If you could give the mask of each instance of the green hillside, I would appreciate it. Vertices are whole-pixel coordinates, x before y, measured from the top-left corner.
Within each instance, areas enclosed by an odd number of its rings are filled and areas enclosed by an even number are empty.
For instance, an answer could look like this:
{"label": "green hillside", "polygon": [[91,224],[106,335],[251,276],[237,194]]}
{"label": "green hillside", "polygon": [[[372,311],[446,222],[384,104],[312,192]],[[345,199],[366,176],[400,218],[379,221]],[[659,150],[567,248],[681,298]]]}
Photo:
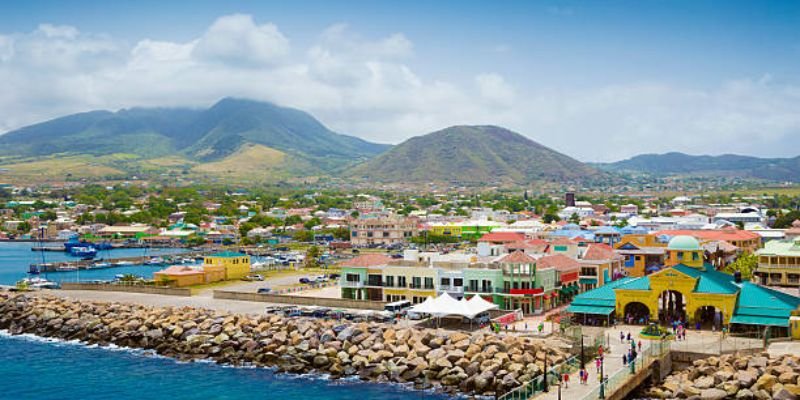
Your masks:
{"label": "green hillside", "polygon": [[625,172],[636,172],[659,176],[670,175],[722,176],[763,179],[773,181],[785,181],[800,182],[800,157],[790,158],[764,158],[736,155],[722,155],[718,156],[700,155],[692,155],[676,152],[661,154],[647,154],[639,155],[629,159],[612,163],[599,164],[595,166],[608,171]]}
{"label": "green hillside", "polygon": [[602,178],[603,174],[584,164],[533,141],[517,133],[495,126],[455,126],[440,131],[409,139],[381,155],[356,167],[348,172],[348,176],[384,182],[421,182],[438,181],[472,183],[506,182],[523,183],[538,181],[556,181],[560,182],[583,181]]}

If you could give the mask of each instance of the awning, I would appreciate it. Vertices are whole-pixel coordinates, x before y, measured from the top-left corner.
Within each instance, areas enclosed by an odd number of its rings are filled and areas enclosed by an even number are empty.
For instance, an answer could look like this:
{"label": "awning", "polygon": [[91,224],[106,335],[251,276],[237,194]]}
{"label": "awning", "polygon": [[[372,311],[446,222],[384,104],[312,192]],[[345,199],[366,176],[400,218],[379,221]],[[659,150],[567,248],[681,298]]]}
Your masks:
{"label": "awning", "polygon": [[604,315],[608,315],[615,311],[613,307],[593,306],[576,305],[572,304],[567,309],[568,312],[575,313],[585,314]]}
{"label": "awning", "polygon": [[580,278],[579,281],[580,284],[597,284],[597,279],[595,278]]}
{"label": "awning", "polygon": [[788,327],[789,323],[788,318],[783,318],[764,316],[740,315],[733,315],[730,320],[730,323],[750,325],[771,326],[775,326]]}

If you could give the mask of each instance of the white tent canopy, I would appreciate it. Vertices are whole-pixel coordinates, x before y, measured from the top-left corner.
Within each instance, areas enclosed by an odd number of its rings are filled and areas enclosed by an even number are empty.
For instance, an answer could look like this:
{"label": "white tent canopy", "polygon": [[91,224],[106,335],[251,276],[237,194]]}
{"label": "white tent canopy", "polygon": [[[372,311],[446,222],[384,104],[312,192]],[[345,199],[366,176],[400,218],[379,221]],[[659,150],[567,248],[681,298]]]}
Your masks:
{"label": "white tent canopy", "polygon": [[434,299],[429,297],[422,303],[412,307],[409,312],[429,314],[437,317],[441,317],[451,315],[457,315],[469,318],[471,319],[480,314],[489,310],[498,308],[498,306],[483,299],[479,296],[475,296],[469,300],[463,299],[459,301],[453,298],[447,292]]}

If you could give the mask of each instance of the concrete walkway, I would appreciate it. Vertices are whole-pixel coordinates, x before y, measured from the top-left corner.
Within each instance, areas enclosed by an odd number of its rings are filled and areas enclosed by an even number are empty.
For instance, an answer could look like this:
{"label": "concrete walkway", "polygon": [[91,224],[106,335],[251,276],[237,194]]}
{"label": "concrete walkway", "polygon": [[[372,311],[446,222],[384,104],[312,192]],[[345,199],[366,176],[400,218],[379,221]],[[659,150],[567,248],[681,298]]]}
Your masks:
{"label": "concrete walkway", "polygon": [[[581,400],[594,391],[596,394],[600,385],[599,376],[594,359],[587,360],[586,369],[589,375],[588,381],[586,385],[581,385],[579,379],[579,371],[570,375],[569,386],[561,388],[561,399]],[[617,336],[610,339],[610,353],[607,348],[604,360],[603,372],[606,376],[610,377],[623,369],[630,368],[622,364],[622,355],[627,353],[630,348],[630,343],[627,341],[621,343],[618,335],[619,330],[617,330]],[[541,394],[534,398],[538,400],[556,400],[559,398],[558,393],[558,386],[552,386],[549,392]],[[642,353],[646,351],[650,345],[648,340],[642,340]],[[640,338],[636,337],[635,339],[638,344]],[[631,330],[632,338],[635,336]],[[591,398],[597,398],[596,395]]]}

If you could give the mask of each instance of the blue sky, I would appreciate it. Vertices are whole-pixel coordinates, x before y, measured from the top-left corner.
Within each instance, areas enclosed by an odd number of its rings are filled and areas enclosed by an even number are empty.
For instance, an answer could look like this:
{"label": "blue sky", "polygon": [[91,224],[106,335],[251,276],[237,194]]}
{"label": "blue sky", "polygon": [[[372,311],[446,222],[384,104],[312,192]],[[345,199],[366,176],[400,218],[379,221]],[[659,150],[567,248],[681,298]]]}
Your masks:
{"label": "blue sky", "polygon": [[76,1],[66,2],[29,1],[18,4],[0,3],[0,81],[12,82],[11,89],[0,95],[0,132],[67,113],[97,108],[114,109],[135,106],[206,106],[227,95],[267,100],[308,110],[335,130],[390,144],[454,124],[479,123],[503,125],[582,160],[615,160],[642,152],[737,153],[770,156],[800,155],[800,42],[800,2],[706,1],[522,2],[298,1],[282,3],[253,1],[131,2]]}

